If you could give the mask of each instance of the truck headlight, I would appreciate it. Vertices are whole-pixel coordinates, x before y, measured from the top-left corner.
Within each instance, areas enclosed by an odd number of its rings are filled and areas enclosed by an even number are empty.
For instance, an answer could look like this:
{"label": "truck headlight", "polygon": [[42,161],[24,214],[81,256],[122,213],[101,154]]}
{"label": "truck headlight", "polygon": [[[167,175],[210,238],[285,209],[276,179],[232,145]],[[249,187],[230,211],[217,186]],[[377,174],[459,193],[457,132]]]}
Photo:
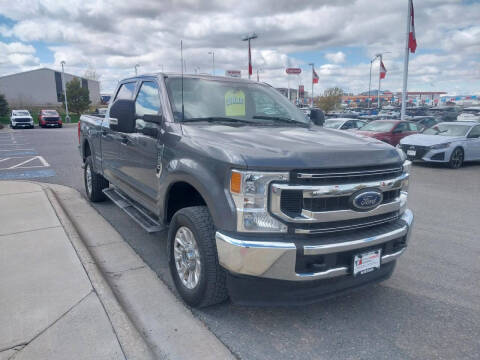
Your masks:
{"label": "truck headlight", "polygon": [[248,171],[232,170],[230,180],[230,192],[236,206],[237,218],[237,231],[242,232],[287,232],[287,226],[271,216],[268,212],[268,200],[269,184],[273,181],[287,182],[289,178],[289,174],[280,172],[268,172]]}

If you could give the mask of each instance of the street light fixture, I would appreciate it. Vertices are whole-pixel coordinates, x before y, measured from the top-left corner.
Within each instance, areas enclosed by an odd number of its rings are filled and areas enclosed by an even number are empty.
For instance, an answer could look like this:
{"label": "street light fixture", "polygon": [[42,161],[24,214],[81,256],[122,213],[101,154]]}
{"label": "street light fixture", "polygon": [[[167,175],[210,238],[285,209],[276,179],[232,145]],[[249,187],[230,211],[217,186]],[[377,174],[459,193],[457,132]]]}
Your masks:
{"label": "street light fixture", "polygon": [[215,55],[214,51],[207,52],[209,53],[207,54],[212,55],[212,74],[214,77],[215,73]]}
{"label": "street light fixture", "polygon": [[70,119],[68,109],[67,94],[65,81],[64,72],[64,66],[66,63],[65,61],[61,61],[62,69],[62,84],[64,91],[65,107],[66,115],[65,120],[68,124],[70,121]]}
{"label": "street light fixture", "polygon": [[248,56],[249,62],[248,77],[250,80],[253,71],[252,71],[251,52],[251,40],[258,38],[258,35],[255,33],[251,33],[253,34],[246,35],[243,39],[242,37],[242,41],[248,41]]}

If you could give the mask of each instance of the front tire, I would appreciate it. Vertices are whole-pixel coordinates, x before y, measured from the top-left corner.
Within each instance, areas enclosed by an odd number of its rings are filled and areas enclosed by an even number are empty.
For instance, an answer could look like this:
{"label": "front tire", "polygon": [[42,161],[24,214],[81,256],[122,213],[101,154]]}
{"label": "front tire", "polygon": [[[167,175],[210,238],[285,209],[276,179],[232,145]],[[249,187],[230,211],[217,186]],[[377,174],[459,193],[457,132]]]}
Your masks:
{"label": "front tire", "polygon": [[455,169],[456,169],[460,168],[463,164],[464,158],[464,154],[463,149],[462,149],[459,147],[455,149],[454,150],[452,153],[448,164],[450,168]]}
{"label": "front tire", "polygon": [[92,164],[93,164],[92,157],[88,156],[85,162],[84,173],[84,179],[85,189],[88,199],[93,202],[100,202],[106,199],[105,195],[102,190],[109,187],[109,182],[102,176],[94,172]]}
{"label": "front tire", "polygon": [[215,228],[209,212],[206,206],[195,206],[181,209],[173,216],[169,229],[168,240],[169,268],[177,290],[184,301],[192,307],[204,307],[223,302],[229,297],[226,286],[226,273],[219,265],[215,239]]}

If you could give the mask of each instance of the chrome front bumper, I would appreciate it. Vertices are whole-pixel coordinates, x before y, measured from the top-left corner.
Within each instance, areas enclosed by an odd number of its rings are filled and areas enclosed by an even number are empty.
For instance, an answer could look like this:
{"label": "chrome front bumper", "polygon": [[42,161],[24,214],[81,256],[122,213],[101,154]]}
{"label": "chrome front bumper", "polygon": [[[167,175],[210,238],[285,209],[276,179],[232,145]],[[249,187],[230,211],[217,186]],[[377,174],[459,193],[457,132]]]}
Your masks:
{"label": "chrome front bumper", "polygon": [[[317,280],[347,275],[351,272],[347,266],[332,268],[323,272],[307,273],[296,273],[295,269],[297,253],[297,246],[292,242],[258,241],[247,241],[231,237],[218,231],[215,236],[220,265],[232,273],[265,278],[294,281]],[[360,238],[342,242],[326,243],[307,245],[302,246],[303,255],[318,255],[338,253],[346,251],[355,250],[382,244],[395,239],[399,239],[406,236],[407,242],[411,234],[413,223],[413,213],[407,208],[400,218],[405,225],[392,231],[368,237]],[[383,255],[381,260],[382,264],[395,260],[404,252],[405,248],[395,253]]]}

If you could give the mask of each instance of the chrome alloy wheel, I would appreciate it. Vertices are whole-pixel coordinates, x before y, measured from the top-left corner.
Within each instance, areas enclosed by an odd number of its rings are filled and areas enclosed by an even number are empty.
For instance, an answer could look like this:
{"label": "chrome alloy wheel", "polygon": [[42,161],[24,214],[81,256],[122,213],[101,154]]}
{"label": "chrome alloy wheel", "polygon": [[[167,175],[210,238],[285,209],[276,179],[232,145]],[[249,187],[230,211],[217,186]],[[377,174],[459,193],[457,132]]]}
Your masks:
{"label": "chrome alloy wheel", "polygon": [[182,226],[176,232],[174,243],[174,256],[177,273],[183,285],[189,289],[194,289],[199,283],[201,271],[201,263],[199,249],[193,233],[188,227]]}
{"label": "chrome alloy wheel", "polygon": [[86,178],[86,183],[89,196],[91,193],[92,195],[92,174],[91,167],[88,163],[86,166],[85,172]]}
{"label": "chrome alloy wheel", "polygon": [[463,151],[459,149],[455,149],[451,157],[451,159],[452,167],[456,169],[458,168],[462,165],[463,161]]}

